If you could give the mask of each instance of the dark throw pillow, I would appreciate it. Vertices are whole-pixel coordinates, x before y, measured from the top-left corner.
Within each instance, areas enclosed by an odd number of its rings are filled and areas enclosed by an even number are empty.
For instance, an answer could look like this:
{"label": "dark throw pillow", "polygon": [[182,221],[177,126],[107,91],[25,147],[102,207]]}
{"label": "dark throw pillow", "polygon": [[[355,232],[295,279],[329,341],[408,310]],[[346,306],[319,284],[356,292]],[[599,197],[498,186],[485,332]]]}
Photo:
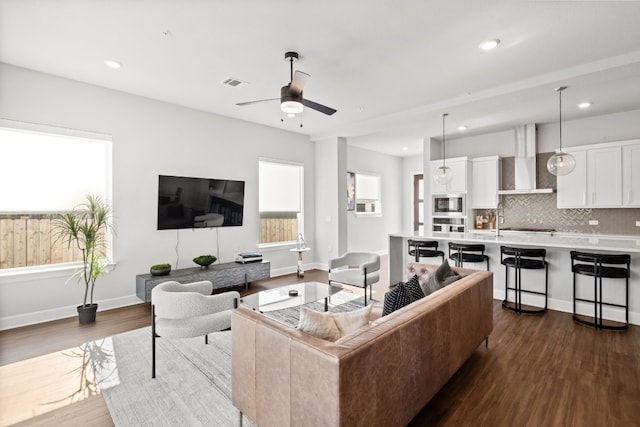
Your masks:
{"label": "dark throw pillow", "polygon": [[405,283],[400,282],[392,289],[388,291],[385,295],[385,297],[383,309],[382,316],[385,316],[411,303],[415,300]]}
{"label": "dark throw pillow", "polygon": [[425,285],[423,289],[425,295],[429,295],[434,292],[460,279],[462,276],[455,274],[451,269],[446,259],[438,268]]}
{"label": "dark throw pillow", "polygon": [[410,293],[414,299],[414,301],[422,298],[426,296],[420,285],[419,280],[417,275],[414,275],[410,280],[405,283],[405,285]]}

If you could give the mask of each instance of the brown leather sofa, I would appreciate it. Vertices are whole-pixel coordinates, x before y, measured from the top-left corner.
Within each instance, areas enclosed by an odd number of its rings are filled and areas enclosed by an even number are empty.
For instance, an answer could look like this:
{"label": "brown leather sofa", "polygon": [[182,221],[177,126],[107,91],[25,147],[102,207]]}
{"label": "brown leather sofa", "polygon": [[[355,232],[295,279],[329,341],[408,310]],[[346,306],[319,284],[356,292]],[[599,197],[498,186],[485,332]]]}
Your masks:
{"label": "brown leather sofa", "polygon": [[[385,317],[379,317],[381,310],[374,310],[377,318],[338,343],[329,342],[309,335],[242,307],[232,313],[232,403],[240,411],[239,418],[241,424],[243,414],[262,427],[273,426],[404,426],[421,410],[489,335],[493,328],[493,277],[491,272],[461,269],[453,270],[467,275],[450,285]],[[417,273],[436,270],[437,266],[411,263],[410,268]]]}

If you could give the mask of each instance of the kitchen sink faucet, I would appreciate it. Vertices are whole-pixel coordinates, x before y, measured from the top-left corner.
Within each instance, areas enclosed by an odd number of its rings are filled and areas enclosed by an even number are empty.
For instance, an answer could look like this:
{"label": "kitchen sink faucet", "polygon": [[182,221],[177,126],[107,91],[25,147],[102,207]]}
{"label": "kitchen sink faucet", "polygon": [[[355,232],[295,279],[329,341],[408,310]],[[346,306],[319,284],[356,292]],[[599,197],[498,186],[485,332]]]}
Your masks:
{"label": "kitchen sink faucet", "polygon": [[500,201],[497,205],[496,210],[496,237],[500,237],[500,224],[502,220],[504,222],[505,215],[504,217],[504,209],[503,205]]}

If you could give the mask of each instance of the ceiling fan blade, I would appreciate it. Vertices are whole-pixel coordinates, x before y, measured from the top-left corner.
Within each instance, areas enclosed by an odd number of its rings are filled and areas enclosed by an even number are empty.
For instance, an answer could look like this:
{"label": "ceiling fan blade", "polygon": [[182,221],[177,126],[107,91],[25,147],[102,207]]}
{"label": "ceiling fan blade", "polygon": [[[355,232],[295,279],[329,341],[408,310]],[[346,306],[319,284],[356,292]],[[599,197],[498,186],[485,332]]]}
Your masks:
{"label": "ceiling fan blade", "polygon": [[294,75],[290,87],[290,92],[292,95],[299,96],[302,92],[304,88],[310,77],[310,75],[301,71],[297,70]]}
{"label": "ceiling fan blade", "polygon": [[303,105],[320,112],[325,114],[330,115],[334,114],[337,110],[317,103],[309,100],[307,99],[303,99]]}
{"label": "ceiling fan blade", "polygon": [[251,101],[238,103],[236,105],[240,106],[249,105],[253,104],[258,103],[269,101],[279,100],[281,98],[275,98],[271,99],[267,99]]}

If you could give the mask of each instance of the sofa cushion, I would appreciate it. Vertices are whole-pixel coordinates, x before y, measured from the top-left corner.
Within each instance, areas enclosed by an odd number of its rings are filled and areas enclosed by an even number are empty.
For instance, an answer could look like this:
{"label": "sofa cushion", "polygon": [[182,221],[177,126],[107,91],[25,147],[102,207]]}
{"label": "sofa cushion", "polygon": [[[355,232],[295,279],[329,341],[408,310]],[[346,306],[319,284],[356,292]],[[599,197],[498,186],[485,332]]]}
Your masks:
{"label": "sofa cushion", "polygon": [[348,312],[340,313],[332,313],[332,316],[340,332],[340,338],[368,324],[370,320],[373,304],[368,305],[368,306]]}
{"label": "sofa cushion", "polygon": [[305,307],[300,307],[300,318],[297,328],[302,331],[318,338],[331,341],[335,341],[340,338],[341,334],[331,312],[320,312],[309,309]]}
{"label": "sofa cushion", "polygon": [[458,275],[454,273],[449,265],[446,259],[438,268],[430,278],[423,288],[425,295],[429,295],[434,292],[460,279],[462,276]]}
{"label": "sofa cushion", "polygon": [[385,316],[405,306],[410,304],[416,300],[413,296],[409,289],[404,282],[400,282],[394,287],[385,294],[384,306],[382,316]]}

